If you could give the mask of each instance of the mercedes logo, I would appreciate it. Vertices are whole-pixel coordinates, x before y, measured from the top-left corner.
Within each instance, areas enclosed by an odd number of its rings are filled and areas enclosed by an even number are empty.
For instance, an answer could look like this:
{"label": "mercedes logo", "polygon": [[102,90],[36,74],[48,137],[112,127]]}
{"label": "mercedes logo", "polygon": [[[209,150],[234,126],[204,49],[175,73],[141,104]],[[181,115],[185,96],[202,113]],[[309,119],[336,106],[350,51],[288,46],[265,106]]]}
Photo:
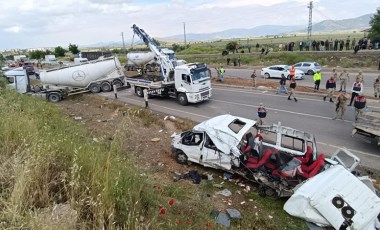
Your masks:
{"label": "mercedes logo", "polygon": [[81,70],[76,70],[78,71],[74,71],[72,75],[72,78],[76,81],[82,81],[84,80],[86,76],[85,72]]}

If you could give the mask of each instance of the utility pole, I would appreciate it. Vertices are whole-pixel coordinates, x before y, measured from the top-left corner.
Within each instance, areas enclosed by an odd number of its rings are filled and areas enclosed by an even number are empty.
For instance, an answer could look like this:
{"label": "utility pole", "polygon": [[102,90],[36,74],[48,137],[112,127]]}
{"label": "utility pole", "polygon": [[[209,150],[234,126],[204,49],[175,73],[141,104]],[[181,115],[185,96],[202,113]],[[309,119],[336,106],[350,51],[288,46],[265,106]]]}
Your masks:
{"label": "utility pole", "polygon": [[184,34],[184,41],[186,47],[186,24],[187,23],[183,22]]}
{"label": "utility pole", "polygon": [[309,16],[308,29],[307,40],[309,41],[311,36],[312,30],[312,13],[313,5],[313,1],[310,1],[309,5],[306,7],[309,8]]}
{"label": "utility pole", "polygon": [[122,31],[121,35],[122,35],[123,49],[123,54],[126,54],[125,45],[123,33]]}

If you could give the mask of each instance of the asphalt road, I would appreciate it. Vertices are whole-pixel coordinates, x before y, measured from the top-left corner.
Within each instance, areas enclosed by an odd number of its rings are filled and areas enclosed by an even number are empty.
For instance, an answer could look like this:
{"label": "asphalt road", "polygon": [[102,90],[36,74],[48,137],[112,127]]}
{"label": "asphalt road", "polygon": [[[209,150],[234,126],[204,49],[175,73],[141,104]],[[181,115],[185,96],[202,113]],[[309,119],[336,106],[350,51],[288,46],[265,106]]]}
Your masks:
{"label": "asphalt road", "polygon": [[[361,159],[362,164],[368,167],[378,169],[380,164],[380,147],[373,142],[359,137],[351,137],[352,126],[352,122],[354,118],[354,112],[351,108],[347,108],[344,120],[331,120],[335,110],[334,104],[329,102],[323,102],[320,97],[301,95],[297,96],[299,102],[288,101],[285,95],[276,95],[272,92],[268,91],[237,89],[235,88],[213,87],[213,95],[210,100],[197,104],[191,104],[187,106],[182,106],[177,103],[175,99],[154,98],[149,100],[149,105],[150,109],[172,115],[200,122],[212,117],[223,114],[231,114],[252,119],[257,119],[256,111],[261,101],[268,108],[267,124],[281,122],[282,125],[313,133],[318,144],[318,151],[331,156],[339,146],[349,149]],[[136,96],[131,89],[126,89],[118,92],[119,100],[132,105],[144,106],[144,102],[142,98]],[[371,110],[380,110],[380,105],[379,101],[374,101],[368,104]],[[102,95],[110,98],[114,98],[114,93],[102,93]]]}
{"label": "asphalt road", "polygon": [[[373,71],[367,72],[363,69],[364,83],[364,88],[363,93],[367,96],[374,96],[373,85],[374,80],[380,75],[380,71]],[[253,71],[253,68],[247,68],[249,69],[243,68],[245,69],[226,69],[225,77],[234,77],[245,78],[249,79]],[[313,75],[305,75],[305,79],[296,81],[298,85],[314,87]],[[322,68],[322,79],[320,87],[324,90],[326,81],[332,74],[332,70],[328,70],[324,71]],[[350,91],[355,78],[358,73],[359,69],[356,71],[349,69],[348,72],[351,80],[347,84],[347,90]],[[260,75],[261,71],[261,68],[256,68],[256,72],[257,76],[264,78]],[[214,68],[212,68],[212,76],[218,76]],[[337,84],[337,88],[339,91],[340,84],[338,80]],[[270,81],[280,81],[277,79],[267,79]]]}

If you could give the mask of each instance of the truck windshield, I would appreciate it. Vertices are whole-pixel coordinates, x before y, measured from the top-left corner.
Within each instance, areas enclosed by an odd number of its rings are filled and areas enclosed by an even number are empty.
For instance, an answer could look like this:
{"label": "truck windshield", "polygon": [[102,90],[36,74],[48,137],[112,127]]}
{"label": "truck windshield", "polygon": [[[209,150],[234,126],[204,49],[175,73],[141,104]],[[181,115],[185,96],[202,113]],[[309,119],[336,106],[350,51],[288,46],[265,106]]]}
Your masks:
{"label": "truck windshield", "polygon": [[208,72],[207,68],[203,68],[199,69],[194,69],[192,72],[192,80],[193,82],[198,81],[200,82],[206,80],[210,79],[209,70]]}

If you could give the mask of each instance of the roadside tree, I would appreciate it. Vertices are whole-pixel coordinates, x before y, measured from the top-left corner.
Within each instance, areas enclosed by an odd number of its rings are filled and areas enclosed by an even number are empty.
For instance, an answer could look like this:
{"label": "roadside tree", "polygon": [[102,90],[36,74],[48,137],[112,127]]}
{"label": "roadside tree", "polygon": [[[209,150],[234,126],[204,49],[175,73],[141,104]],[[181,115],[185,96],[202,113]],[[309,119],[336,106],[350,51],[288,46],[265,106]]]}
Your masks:
{"label": "roadside tree", "polygon": [[78,45],[72,44],[70,42],[69,46],[69,50],[73,55],[74,53],[74,55],[79,53],[81,51],[78,49]]}
{"label": "roadside tree", "polygon": [[235,51],[238,44],[237,41],[232,41],[226,44],[226,50],[232,52],[234,52]]}
{"label": "roadside tree", "polygon": [[57,57],[64,57],[66,50],[60,46],[59,46],[57,47],[56,47],[54,52]]}
{"label": "roadside tree", "polygon": [[43,51],[37,50],[35,51],[30,51],[29,54],[29,58],[32,59],[43,59],[45,54],[47,54]]}
{"label": "roadside tree", "polygon": [[369,34],[369,38],[373,41],[378,40],[380,40],[380,7],[379,9],[378,7],[377,12],[372,18],[371,16],[370,24],[371,26],[371,30]]}

